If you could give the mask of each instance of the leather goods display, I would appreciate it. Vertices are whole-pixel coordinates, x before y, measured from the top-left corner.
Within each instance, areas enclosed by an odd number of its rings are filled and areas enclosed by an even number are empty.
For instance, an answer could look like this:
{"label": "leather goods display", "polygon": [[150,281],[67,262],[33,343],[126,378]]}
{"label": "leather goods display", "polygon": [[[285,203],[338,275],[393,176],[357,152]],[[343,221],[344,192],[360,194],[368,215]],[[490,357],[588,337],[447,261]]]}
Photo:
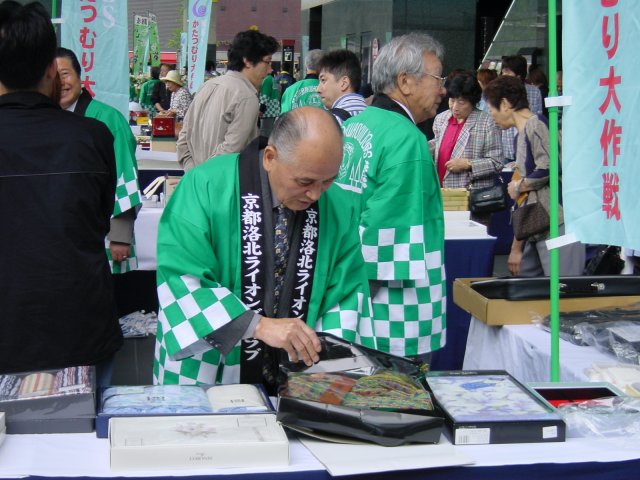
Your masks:
{"label": "leather goods display", "polygon": [[[640,295],[640,276],[626,275],[616,276],[588,276],[560,277],[559,281],[560,293],[561,298],[619,296],[633,296]],[[525,300],[545,299],[550,297],[550,281],[548,277],[522,278],[514,277],[477,281],[471,283],[470,287],[488,299]]]}
{"label": "leather goods display", "polygon": [[321,361],[308,368],[302,362],[281,364],[281,370],[288,378],[279,393],[277,420],[285,426],[302,433],[347,437],[368,441],[385,446],[394,446],[410,443],[437,443],[444,423],[442,416],[436,411],[424,378],[427,368],[425,364],[387,354],[354,344],[328,334],[318,333],[322,344]]}
{"label": "leather goods display", "polygon": [[548,230],[550,226],[550,220],[548,212],[541,204],[536,202],[531,204],[526,204],[517,208],[512,211],[512,224],[515,238],[518,240],[525,240],[533,236],[544,232]]}
{"label": "leather goods display", "polygon": [[472,213],[480,214],[481,213],[491,213],[507,209],[508,205],[508,198],[507,189],[500,175],[498,175],[499,182],[496,182],[493,186],[474,189],[470,189],[469,208]]}

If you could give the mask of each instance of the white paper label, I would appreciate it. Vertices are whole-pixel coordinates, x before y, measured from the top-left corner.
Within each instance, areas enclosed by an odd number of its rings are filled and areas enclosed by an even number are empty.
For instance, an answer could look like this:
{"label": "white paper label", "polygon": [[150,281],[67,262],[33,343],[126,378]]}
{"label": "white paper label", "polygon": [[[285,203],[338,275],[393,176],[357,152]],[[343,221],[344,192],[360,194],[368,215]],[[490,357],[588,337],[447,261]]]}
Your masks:
{"label": "white paper label", "polygon": [[620,325],[622,326],[610,327],[609,329],[610,331],[620,337],[621,339],[631,343],[635,343],[640,342],[640,325]]}
{"label": "white paper label", "polygon": [[457,445],[490,444],[490,428],[458,428],[455,432],[455,444]]}
{"label": "white paper label", "polygon": [[558,436],[557,426],[548,426],[542,428],[542,438],[544,439],[557,438]]}

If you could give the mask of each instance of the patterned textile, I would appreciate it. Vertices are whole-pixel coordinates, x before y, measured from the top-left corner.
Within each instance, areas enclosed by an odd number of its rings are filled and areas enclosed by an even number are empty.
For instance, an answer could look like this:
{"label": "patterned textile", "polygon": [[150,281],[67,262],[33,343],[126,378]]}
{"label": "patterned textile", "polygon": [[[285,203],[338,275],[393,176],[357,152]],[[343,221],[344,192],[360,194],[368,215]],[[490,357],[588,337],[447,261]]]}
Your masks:
{"label": "patterned textile", "polygon": [[408,376],[398,372],[384,370],[369,376],[353,376],[341,373],[292,373],[288,378],[287,384],[281,395],[301,399],[356,408],[377,409],[420,410],[433,410],[433,405],[430,395],[423,387]]}
{"label": "patterned textile", "polygon": [[[139,208],[143,202],[139,187],[137,164],[135,155],[136,141],[126,120],[119,111],[110,106],[91,98],[87,92],[83,91],[76,107],[76,113],[84,114],[84,116],[97,119],[106,124],[114,137],[114,147],[116,159],[117,180],[113,216],[116,217],[129,210]],[[111,269],[113,273],[123,273],[137,269],[138,264],[135,254],[135,236],[130,239],[131,252],[126,262],[113,262],[108,246],[108,241],[105,242],[105,248]],[[86,110],[78,111],[84,105],[86,105]]]}
{"label": "patterned textile", "polygon": [[416,356],[444,347],[446,322],[445,313],[446,293],[444,266],[444,223],[440,188],[434,164],[423,135],[400,106],[387,97],[378,95],[371,106],[360,114],[344,122],[344,158],[336,182],[341,188],[354,193],[360,207],[360,231],[363,254],[371,287],[376,349],[402,356]]}
{"label": "patterned textile", "polygon": [[179,89],[171,94],[170,109],[175,110],[177,118],[184,118],[190,105],[192,101],[192,97],[188,90],[184,86]]}
{"label": "patterned textile", "polygon": [[319,81],[316,74],[316,76],[308,77],[303,80],[299,81],[288,87],[283,93],[281,101],[281,113],[284,113],[293,109],[304,106],[310,106],[320,108],[324,108],[320,96],[317,92]]}
{"label": "patterned textile", "polygon": [[[364,99],[362,95],[355,93],[349,93],[344,95],[335,101],[331,108],[339,108],[344,110],[348,112],[351,116],[355,116],[364,111],[367,106]],[[343,121],[340,118],[336,116],[336,118],[342,126]]]}
{"label": "patterned textile", "polygon": [[[474,109],[466,120],[457,140],[450,158],[465,158],[471,161],[472,170],[458,173],[446,172],[444,176],[443,188],[480,188],[494,185],[495,177],[502,170],[503,160],[502,145],[499,129],[489,114],[476,109]],[[439,151],[449,120],[452,116],[451,109],[437,115],[434,120],[433,129],[435,138],[428,143],[437,165]]]}
{"label": "patterned textile", "polygon": [[277,117],[280,113],[280,90],[278,85],[274,80],[273,76],[267,74],[262,83],[259,99],[261,104],[266,106],[266,109],[262,117],[269,118]]}
{"label": "patterned textile", "polygon": [[277,212],[275,220],[274,237],[274,278],[275,282],[274,291],[274,314],[277,314],[278,303],[284,280],[287,267],[289,251],[289,242],[288,229],[289,217],[286,209],[282,204],[277,207]]}
{"label": "patterned textile", "polygon": [[[160,305],[154,366],[154,383],[168,384],[223,383],[238,383],[240,376],[240,341],[226,356],[202,339],[233,321],[252,308],[242,302],[241,249],[242,242],[238,154],[221,156],[186,173],[164,211],[158,232],[158,296]],[[373,347],[372,326],[369,317],[369,297],[357,233],[351,228],[354,217],[353,204],[346,193],[333,186],[318,201],[320,223],[317,262],[307,315],[305,321],[314,330],[328,332]]]}

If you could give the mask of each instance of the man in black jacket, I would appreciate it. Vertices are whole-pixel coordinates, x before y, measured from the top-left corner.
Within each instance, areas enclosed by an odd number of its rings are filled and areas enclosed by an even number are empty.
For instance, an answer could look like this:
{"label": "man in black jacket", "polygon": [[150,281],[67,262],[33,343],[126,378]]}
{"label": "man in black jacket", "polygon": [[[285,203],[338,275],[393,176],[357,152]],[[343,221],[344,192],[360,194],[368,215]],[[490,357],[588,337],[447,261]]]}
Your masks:
{"label": "man in black jacket", "polygon": [[114,204],[116,178],[112,135],[103,123],[61,110],[58,105],[59,87],[56,62],[56,36],[48,14],[37,2],[24,6],[12,1],[0,3],[0,208],[4,225],[0,230],[0,374],[23,371],[53,369],[79,365],[100,365],[106,364],[123,342],[115,311],[111,276],[104,249],[104,241]]}

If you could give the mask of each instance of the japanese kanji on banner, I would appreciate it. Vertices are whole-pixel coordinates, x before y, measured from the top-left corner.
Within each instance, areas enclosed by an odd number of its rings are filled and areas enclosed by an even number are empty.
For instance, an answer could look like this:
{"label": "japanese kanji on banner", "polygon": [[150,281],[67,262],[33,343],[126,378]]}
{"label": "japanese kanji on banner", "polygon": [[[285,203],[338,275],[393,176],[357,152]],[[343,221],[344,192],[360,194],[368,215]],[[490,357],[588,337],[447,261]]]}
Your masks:
{"label": "japanese kanji on banner", "polygon": [[585,2],[581,0],[563,0],[563,95],[572,96],[572,104],[564,108],[562,114],[562,173],[565,221],[568,232],[572,232],[584,243],[607,244],[640,249],[640,197],[637,186],[640,179],[640,123],[637,118],[640,107],[640,67],[636,59],[637,49],[640,44],[640,12],[636,3],[622,0],[605,0]]}
{"label": "japanese kanji on banner", "polygon": [[211,2],[207,0],[189,0],[188,6],[187,47],[188,77],[187,78],[188,90],[192,93],[196,93],[201,84],[204,82],[204,75],[206,59],[209,28],[211,7]]}
{"label": "japanese kanji on banner", "polygon": [[148,58],[149,32],[149,17],[141,15],[134,15],[133,34],[133,74],[138,75],[142,74]]}
{"label": "japanese kanji on banner", "polygon": [[155,14],[148,12],[149,24],[149,47],[151,63],[152,67],[160,66],[161,62],[160,53],[160,45],[158,33],[157,19]]}
{"label": "japanese kanji on banner", "polygon": [[63,21],[61,28],[61,45],[74,51],[80,62],[82,70],[81,77],[84,88],[95,98],[116,108],[128,119],[128,102],[129,96],[127,6],[127,0],[82,0],[80,1],[66,1],[62,3],[61,14]]}

